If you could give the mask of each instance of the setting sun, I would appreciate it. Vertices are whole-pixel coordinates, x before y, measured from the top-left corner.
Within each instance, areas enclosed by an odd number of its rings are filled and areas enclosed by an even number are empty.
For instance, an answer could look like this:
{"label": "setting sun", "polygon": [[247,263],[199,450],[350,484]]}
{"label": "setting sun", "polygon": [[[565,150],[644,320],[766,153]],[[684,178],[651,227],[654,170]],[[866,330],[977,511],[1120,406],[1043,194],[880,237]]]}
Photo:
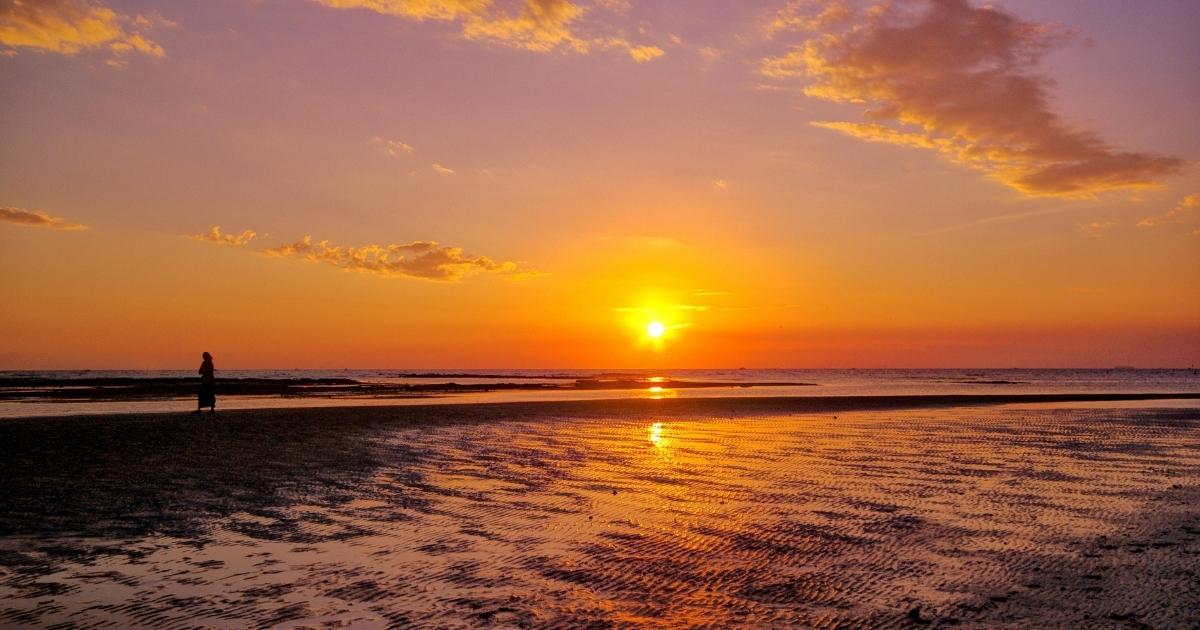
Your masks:
{"label": "setting sun", "polygon": [[660,338],[664,335],[666,328],[664,324],[658,321],[653,321],[647,325],[646,331],[648,336],[655,339]]}

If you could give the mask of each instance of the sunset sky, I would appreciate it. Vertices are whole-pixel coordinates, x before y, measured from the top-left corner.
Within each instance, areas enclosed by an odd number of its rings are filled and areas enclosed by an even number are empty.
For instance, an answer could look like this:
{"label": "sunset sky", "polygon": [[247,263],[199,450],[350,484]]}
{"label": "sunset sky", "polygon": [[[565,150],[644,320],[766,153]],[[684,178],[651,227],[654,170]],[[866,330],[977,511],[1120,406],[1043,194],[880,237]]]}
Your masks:
{"label": "sunset sky", "polygon": [[[816,0],[0,0],[0,369],[190,367],[206,349],[221,367],[954,367],[1189,366],[1200,358],[1200,3],[1171,0],[828,1]],[[667,329],[660,341],[645,334],[653,320]]]}

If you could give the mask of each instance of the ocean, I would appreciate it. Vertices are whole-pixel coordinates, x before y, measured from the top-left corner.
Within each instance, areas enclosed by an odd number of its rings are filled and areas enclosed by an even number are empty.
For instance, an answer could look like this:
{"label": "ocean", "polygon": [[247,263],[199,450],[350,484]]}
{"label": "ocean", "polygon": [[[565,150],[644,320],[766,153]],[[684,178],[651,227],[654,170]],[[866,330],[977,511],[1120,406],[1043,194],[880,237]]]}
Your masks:
{"label": "ocean", "polygon": [[[218,409],[366,405],[433,404],[634,398],[781,396],[867,396],[988,394],[1155,393],[1200,392],[1200,370],[1192,369],[659,369],[480,369],[476,370],[399,368],[395,369],[284,369],[218,370],[218,378],[300,379],[337,378],[377,384],[441,384],[479,385],[491,383],[573,383],[576,379],[637,378],[645,385],[627,389],[539,391],[510,390],[463,393],[444,393],[415,397],[318,398],[267,396],[220,396]],[[10,395],[0,401],[0,418],[126,412],[155,412],[192,409],[193,399],[72,401],[21,400]],[[196,378],[194,370],[126,370],[0,371],[0,379],[38,379],[61,380],[88,378]],[[690,389],[674,389],[653,384],[657,380],[718,383],[722,386]],[[796,383],[792,385],[758,386],[762,383]],[[1180,401],[1183,406],[1193,406],[1195,401]]]}

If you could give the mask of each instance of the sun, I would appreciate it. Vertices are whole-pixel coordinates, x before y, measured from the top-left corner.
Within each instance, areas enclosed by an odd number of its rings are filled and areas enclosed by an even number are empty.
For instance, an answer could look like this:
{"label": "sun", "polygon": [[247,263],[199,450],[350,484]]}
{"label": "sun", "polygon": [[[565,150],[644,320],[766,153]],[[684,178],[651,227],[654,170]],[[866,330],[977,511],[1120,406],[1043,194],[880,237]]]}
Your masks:
{"label": "sun", "polygon": [[657,339],[662,337],[666,331],[666,328],[664,324],[658,321],[652,321],[647,325],[646,330],[647,335],[652,338]]}

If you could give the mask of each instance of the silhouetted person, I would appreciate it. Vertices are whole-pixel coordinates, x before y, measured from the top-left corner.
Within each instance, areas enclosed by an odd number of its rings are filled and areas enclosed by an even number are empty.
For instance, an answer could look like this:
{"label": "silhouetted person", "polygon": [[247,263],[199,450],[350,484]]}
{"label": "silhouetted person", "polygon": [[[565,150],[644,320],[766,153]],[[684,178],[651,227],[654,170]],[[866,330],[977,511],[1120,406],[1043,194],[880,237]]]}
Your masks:
{"label": "silhouetted person", "polygon": [[203,407],[210,407],[210,413],[215,413],[215,406],[216,402],[215,391],[215,383],[214,366],[212,361],[212,357],[207,351],[202,354],[203,361],[198,371],[200,376],[200,387],[198,397],[198,407],[195,413],[200,413]]}

